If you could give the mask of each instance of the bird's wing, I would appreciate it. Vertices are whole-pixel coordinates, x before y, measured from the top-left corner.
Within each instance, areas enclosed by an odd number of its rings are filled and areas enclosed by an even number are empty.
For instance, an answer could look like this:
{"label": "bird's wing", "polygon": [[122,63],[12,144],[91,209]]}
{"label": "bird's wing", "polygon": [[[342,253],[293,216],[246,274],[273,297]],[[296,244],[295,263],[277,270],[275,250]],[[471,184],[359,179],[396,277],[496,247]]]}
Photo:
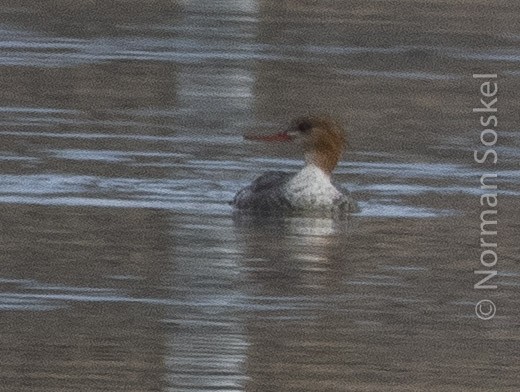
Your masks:
{"label": "bird's wing", "polygon": [[274,171],[270,171],[265,173],[256,179],[249,185],[238,192],[233,200],[232,205],[239,209],[246,209],[267,211],[275,209],[291,208],[290,204],[283,192],[283,187],[291,177],[290,173]]}

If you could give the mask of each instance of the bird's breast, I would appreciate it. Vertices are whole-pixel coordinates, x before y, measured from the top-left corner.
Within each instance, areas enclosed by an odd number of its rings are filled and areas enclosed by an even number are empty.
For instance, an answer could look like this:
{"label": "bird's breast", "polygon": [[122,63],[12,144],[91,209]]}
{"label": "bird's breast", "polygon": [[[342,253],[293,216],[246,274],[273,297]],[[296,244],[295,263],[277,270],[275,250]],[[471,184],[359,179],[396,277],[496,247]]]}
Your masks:
{"label": "bird's breast", "polygon": [[338,199],[342,197],[342,193],[332,184],[329,177],[319,168],[313,165],[308,165],[298,173],[285,185],[284,190],[285,197],[287,198],[293,207],[300,209],[304,209],[327,208],[333,206]]}

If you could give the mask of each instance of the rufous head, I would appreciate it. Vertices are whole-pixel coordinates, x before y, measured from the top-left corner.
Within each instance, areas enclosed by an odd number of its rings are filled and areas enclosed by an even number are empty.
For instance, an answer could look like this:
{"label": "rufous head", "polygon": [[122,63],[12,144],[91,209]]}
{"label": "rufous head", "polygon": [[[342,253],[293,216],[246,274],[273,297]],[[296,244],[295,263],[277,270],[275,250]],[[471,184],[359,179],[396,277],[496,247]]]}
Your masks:
{"label": "rufous head", "polygon": [[346,137],[344,131],[337,122],[330,118],[322,116],[305,116],[293,120],[286,132],[286,134],[302,144],[305,155],[306,162],[314,164],[330,175],[336,166],[347,146]]}
{"label": "rufous head", "polygon": [[336,166],[347,146],[345,133],[338,123],[329,117],[321,116],[303,116],[292,121],[286,130],[276,134],[263,136],[247,135],[245,137],[250,140],[275,141],[295,141],[303,147],[306,161],[319,167],[326,173],[330,175]]}

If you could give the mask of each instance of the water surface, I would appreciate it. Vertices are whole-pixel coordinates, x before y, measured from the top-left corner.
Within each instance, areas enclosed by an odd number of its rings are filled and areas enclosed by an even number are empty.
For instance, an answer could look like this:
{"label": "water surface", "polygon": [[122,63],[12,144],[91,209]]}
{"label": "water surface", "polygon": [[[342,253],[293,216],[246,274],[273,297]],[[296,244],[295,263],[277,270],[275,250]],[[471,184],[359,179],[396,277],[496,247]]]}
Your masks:
{"label": "water surface", "polygon": [[[4,1],[0,8],[0,261],[0,384],[8,391],[467,391],[517,391],[519,387],[519,283],[518,256],[519,137],[518,4],[512,1],[491,3],[428,1],[302,1],[200,1],[183,1],[78,3],[66,1]],[[302,164],[298,151],[288,145],[264,145],[243,140],[243,133],[276,131],[296,115],[322,112],[330,113],[346,124],[351,147],[335,173],[335,181],[349,189],[363,210],[347,220],[306,217],[254,217],[234,213],[228,204],[235,192],[265,170],[296,171]],[[480,175],[497,172],[499,189],[497,289],[485,292],[474,290],[480,254]],[[481,149],[479,119],[470,110],[479,105],[479,85],[471,76],[475,72],[500,74],[498,165],[475,165],[472,150]],[[487,323],[474,316],[475,303],[486,297],[497,303],[497,315]]]}

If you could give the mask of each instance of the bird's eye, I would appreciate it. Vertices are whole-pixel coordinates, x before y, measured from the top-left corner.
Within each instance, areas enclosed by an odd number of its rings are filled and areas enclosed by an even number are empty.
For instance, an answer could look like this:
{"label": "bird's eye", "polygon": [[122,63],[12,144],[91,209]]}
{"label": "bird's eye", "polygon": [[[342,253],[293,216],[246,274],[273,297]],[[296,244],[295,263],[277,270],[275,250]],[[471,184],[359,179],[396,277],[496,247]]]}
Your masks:
{"label": "bird's eye", "polygon": [[302,132],[303,133],[305,133],[311,130],[312,126],[312,125],[309,121],[305,120],[299,122],[297,126],[298,130]]}

